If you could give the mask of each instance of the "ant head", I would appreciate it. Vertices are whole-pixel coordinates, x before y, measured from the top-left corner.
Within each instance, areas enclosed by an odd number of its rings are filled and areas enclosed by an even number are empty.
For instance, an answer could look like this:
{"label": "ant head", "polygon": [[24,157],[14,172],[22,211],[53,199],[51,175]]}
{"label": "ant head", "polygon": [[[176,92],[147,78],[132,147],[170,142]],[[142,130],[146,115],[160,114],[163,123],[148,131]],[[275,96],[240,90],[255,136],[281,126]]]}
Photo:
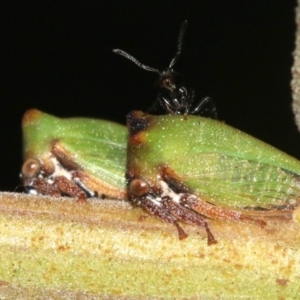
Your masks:
{"label": "ant head", "polygon": [[178,84],[179,86],[182,82],[182,76],[178,73],[176,72],[172,69],[167,69],[167,70],[163,72],[158,80],[156,81],[155,86],[156,88],[162,92],[173,92],[177,90]]}
{"label": "ant head", "polygon": [[157,69],[147,66],[141,63],[136,59],[135,58],[124,51],[119,49],[113,49],[113,52],[120,55],[125,57],[133,62],[138,66],[143,69],[147,71],[155,72],[159,74],[160,78],[157,82],[163,81],[168,78],[170,79],[168,80],[175,82],[175,81],[171,78],[176,76],[172,74],[177,74],[172,69],[173,65],[174,66],[178,59],[181,53],[182,48],[182,44],[185,31],[186,31],[187,22],[186,20],[182,23],[181,27],[178,40],[178,46],[177,51],[168,68],[166,71],[162,72]]}

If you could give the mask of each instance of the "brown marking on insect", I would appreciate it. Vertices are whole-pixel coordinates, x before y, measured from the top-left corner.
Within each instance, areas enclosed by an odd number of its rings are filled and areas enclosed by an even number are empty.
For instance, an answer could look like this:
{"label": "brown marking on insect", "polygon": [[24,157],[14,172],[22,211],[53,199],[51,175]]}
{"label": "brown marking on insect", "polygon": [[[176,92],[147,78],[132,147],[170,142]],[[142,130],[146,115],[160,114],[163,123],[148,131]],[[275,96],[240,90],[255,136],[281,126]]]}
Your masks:
{"label": "brown marking on insect", "polygon": [[143,119],[143,115],[145,115],[140,111],[134,111],[127,115],[127,128],[128,126],[130,136],[133,136],[147,129],[149,125],[149,121],[148,118],[144,117]]}
{"label": "brown marking on insect", "polygon": [[85,192],[78,186],[72,181],[63,176],[59,176],[54,178],[54,185],[63,193],[73,197],[77,198],[78,202],[81,203],[86,203],[87,201],[87,197]]}
{"label": "brown marking on insect", "polygon": [[[37,192],[37,193],[45,195],[47,195],[55,197],[59,197],[61,196],[61,192],[60,191],[55,185],[51,184],[49,184],[47,180],[43,178],[35,178],[32,183],[31,186],[33,186]],[[25,187],[26,185],[26,180],[24,183]]]}
{"label": "brown marking on insect", "polygon": [[161,165],[160,167],[159,165],[159,171],[163,180],[166,182],[167,182],[171,189],[178,193],[192,192],[192,190],[190,189],[185,185],[183,183],[181,180],[181,179],[172,169],[165,165]]}
{"label": "brown marking on insect", "polygon": [[78,170],[72,173],[73,178],[79,178],[80,181],[90,190],[94,192],[96,192],[100,195],[109,195],[110,198],[115,199],[128,199],[128,193],[125,186],[124,185],[124,189],[120,190],[120,188],[117,188],[107,182],[87,173],[83,170]]}
{"label": "brown marking on insect", "polygon": [[82,169],[81,166],[74,162],[74,159],[72,155],[60,144],[59,140],[56,139],[51,142],[51,152],[57,159],[63,167],[69,170],[73,170]]}
{"label": "brown marking on insect", "polygon": [[127,178],[127,180],[129,184],[132,180],[136,179],[140,179],[139,175],[141,172],[141,166],[139,166],[135,164],[131,164],[130,166],[127,166],[126,174],[125,175],[126,180]]}
{"label": "brown marking on insect", "polygon": [[137,133],[133,135],[132,134],[129,138],[129,143],[132,145],[143,145],[146,137],[145,136],[145,135],[142,131],[141,133]]}
{"label": "brown marking on insect", "polygon": [[26,126],[26,124],[31,124],[29,123],[35,122],[35,120],[39,119],[42,114],[39,110],[35,109],[30,109],[26,111],[23,117],[22,122],[22,126]]}
{"label": "brown marking on insect", "polygon": [[263,227],[267,224],[264,221],[255,219],[246,215],[242,214],[241,211],[233,210],[214,205],[207,202],[194,195],[190,194],[185,194],[181,199],[181,203],[188,206],[195,211],[200,214],[210,218],[217,219],[223,219],[233,221],[245,221],[256,224]]}

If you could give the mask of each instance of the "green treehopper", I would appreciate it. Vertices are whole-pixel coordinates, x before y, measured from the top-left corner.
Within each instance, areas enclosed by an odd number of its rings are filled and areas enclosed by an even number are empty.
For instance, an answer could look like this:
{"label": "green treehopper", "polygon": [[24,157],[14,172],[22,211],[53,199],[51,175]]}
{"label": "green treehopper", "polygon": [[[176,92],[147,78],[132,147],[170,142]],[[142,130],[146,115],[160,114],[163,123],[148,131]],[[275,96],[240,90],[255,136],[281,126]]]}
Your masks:
{"label": "green treehopper", "polygon": [[196,116],[169,115],[161,116],[148,115],[139,111],[134,111],[127,115],[127,123],[129,131],[127,154],[127,168],[126,175],[129,197],[132,202],[143,207],[150,213],[176,226],[180,237],[184,239],[187,235],[177,222],[181,221],[205,227],[208,237],[208,245],[217,242],[210,231],[205,217],[237,221],[246,221],[253,222],[263,227],[266,223],[261,219],[265,217],[289,215],[300,202],[300,161],[251,136],[218,121]]}
{"label": "green treehopper", "polygon": [[126,146],[127,132],[126,127],[109,121],[84,118],[58,118],[31,108],[25,113],[22,124],[24,149],[23,149],[24,163],[22,167],[21,178],[26,189],[33,194],[42,194],[54,196],[69,195],[84,201],[87,196],[105,196],[117,199],[127,199],[126,185],[124,176],[126,163]]}

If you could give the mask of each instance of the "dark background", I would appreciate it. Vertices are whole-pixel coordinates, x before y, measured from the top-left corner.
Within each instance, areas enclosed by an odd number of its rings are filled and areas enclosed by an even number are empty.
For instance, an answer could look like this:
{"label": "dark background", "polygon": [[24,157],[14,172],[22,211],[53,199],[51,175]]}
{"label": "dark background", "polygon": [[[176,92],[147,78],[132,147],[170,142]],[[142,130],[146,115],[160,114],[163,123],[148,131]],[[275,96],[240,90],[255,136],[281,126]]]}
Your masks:
{"label": "dark background", "polygon": [[1,10],[1,27],[5,33],[1,39],[1,70],[3,74],[0,91],[1,107],[1,133],[0,190],[13,191],[20,182],[18,176],[22,162],[21,117],[28,108],[35,108],[62,117],[81,116],[110,119],[124,124],[126,114],[133,109],[148,110],[157,96],[152,86],[158,75],[144,71],[129,61],[112,53],[113,48],[124,49],[145,64],[160,69],[167,68],[176,51],[179,29],[183,20],[189,20],[181,57],[174,69],[184,75],[186,86],[196,87],[199,98],[209,95],[215,99],[220,119],[231,125],[249,133],[295,156],[300,158],[300,137],[293,120],[290,83],[295,31],[295,1],[280,0],[226,1],[199,0],[191,1],[90,1],[44,1],[10,1]]}

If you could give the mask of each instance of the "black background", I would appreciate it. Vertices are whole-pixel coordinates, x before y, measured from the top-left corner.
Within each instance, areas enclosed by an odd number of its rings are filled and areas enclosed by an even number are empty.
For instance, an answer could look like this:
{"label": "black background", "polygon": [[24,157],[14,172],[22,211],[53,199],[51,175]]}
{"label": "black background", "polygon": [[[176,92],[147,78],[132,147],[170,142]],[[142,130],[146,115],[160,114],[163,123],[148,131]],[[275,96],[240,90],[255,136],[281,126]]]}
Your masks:
{"label": "black background", "polygon": [[176,51],[179,29],[183,19],[189,21],[183,47],[183,53],[175,67],[184,77],[187,86],[196,87],[199,98],[209,95],[215,99],[220,119],[231,125],[249,133],[295,156],[300,158],[300,136],[296,128],[291,108],[291,94],[290,83],[295,31],[295,1],[280,0],[226,1],[222,0],[168,1],[49,1],[9,1],[1,10],[1,28],[5,30],[1,40],[1,69],[3,73],[0,91],[1,103],[1,128],[0,190],[13,191],[20,182],[18,176],[22,161],[21,117],[28,108],[36,108],[61,117],[82,116],[109,119],[125,124],[125,115],[133,109],[148,110],[157,95],[152,86],[158,75],[144,71],[129,61],[111,52],[114,47],[125,50],[147,65],[160,69],[167,68]]}

